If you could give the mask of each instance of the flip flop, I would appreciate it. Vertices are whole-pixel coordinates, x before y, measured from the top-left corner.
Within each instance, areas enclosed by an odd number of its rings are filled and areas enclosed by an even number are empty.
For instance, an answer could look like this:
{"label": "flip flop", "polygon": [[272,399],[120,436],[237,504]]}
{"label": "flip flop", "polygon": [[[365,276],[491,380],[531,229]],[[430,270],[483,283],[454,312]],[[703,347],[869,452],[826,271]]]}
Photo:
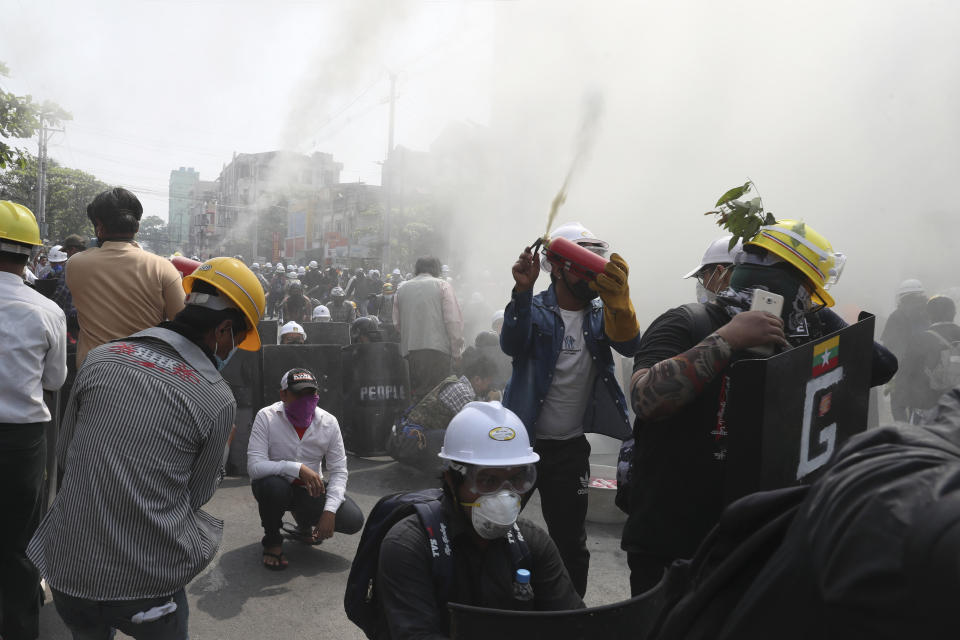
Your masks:
{"label": "flip flop", "polygon": [[277,559],[277,564],[268,564],[264,561],[263,566],[269,570],[278,571],[284,570],[288,567],[288,563],[283,553],[272,553],[264,551],[263,554],[264,557],[271,557]]}
{"label": "flip flop", "polygon": [[312,530],[305,531],[297,526],[287,523],[283,523],[282,529],[283,535],[288,538],[307,545],[314,546],[322,544],[323,540],[314,536]]}

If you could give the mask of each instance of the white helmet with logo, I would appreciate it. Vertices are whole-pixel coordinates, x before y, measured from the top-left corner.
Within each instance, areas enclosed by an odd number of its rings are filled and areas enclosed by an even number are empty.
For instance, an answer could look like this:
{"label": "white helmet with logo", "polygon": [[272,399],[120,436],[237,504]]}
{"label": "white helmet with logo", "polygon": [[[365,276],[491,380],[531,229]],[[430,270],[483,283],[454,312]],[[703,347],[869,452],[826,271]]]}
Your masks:
{"label": "white helmet with logo", "polygon": [[318,264],[316,260],[311,260],[308,264],[308,265],[310,269],[314,269],[318,268]]}
{"label": "white helmet with logo", "polygon": [[[578,222],[570,222],[559,226],[550,233],[550,239],[560,237],[579,245],[605,258],[609,247],[608,243],[598,238],[588,229]],[[541,259],[541,266],[544,271],[550,272],[551,266],[544,253]]]}
{"label": "white helmet with logo", "polygon": [[297,271],[298,275],[304,275],[306,274],[306,270],[305,267],[301,266],[297,268]]}
{"label": "white helmet with logo", "polygon": [[448,425],[439,457],[444,460],[488,467],[511,466],[531,464],[539,461],[539,455],[533,451],[526,429],[518,416],[506,408],[498,401],[488,402],[470,402],[457,413]]}
{"label": "white helmet with logo", "polygon": [[312,320],[322,322],[329,322],[331,319],[331,315],[329,309],[324,305],[318,305],[313,309],[312,314]]}
{"label": "white helmet with logo", "polygon": [[50,263],[57,263],[66,262],[68,258],[67,254],[62,251],[62,245],[55,245],[50,249],[48,253],[47,258]]}

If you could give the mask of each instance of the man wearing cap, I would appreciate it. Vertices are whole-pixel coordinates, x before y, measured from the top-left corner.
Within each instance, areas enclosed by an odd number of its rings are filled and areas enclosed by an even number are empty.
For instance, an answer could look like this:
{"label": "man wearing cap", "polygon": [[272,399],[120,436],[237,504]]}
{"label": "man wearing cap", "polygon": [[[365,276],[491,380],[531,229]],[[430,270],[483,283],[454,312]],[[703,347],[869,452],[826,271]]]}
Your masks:
{"label": "man wearing cap", "polygon": [[0,513],[4,519],[0,531],[0,601],[1,635],[6,638],[37,638],[40,603],[39,576],[24,552],[42,514],[42,489],[46,464],[46,424],[52,416],[43,398],[44,390],[56,391],[66,380],[66,334],[64,314],[54,303],[24,284],[22,275],[31,252],[41,244],[38,224],[28,208],[12,202],[0,200],[0,344],[0,430]]}
{"label": "man wearing cap", "polygon": [[742,241],[739,237],[734,247],[730,249],[731,234],[711,242],[701,260],[700,265],[685,275],[683,279],[696,278],[696,292],[697,302],[704,304],[715,300],[716,294],[728,287],[736,257],[742,250]]}
{"label": "man wearing cap", "polygon": [[[594,282],[577,276],[562,262],[542,258],[542,266],[549,271],[550,285],[544,292],[532,295],[540,269],[530,248],[526,248],[512,268],[515,284],[510,302],[507,306],[499,342],[504,353],[513,358],[512,375],[504,393],[504,405],[517,413],[535,439],[535,449],[540,456],[538,485],[545,521],[579,595],[586,594],[590,554],[586,544],[587,487],[590,479],[590,446],[584,434],[594,432],[623,440],[631,437],[625,399],[614,374],[613,350],[632,357],[640,343],[640,331],[629,295],[627,263],[615,253]],[[577,222],[562,225],[552,232],[550,238],[563,238],[603,257],[610,246]]]}
{"label": "man wearing cap", "polygon": [[[318,407],[318,384],[315,376],[308,369],[296,368],[285,372],[280,381],[280,401],[261,409],[255,418],[248,446],[248,469],[264,532],[262,540],[264,567],[273,570],[285,569],[288,563],[282,552],[283,515],[290,511],[297,525],[287,533],[307,544],[318,544],[332,536],[334,532],[352,534],[360,530],[363,523],[363,515],[356,503],[345,494],[348,473],[344,446],[337,418]],[[330,479],[324,479],[321,466],[324,462]]]}
{"label": "man wearing cap", "polygon": [[211,562],[221,543],[223,523],[201,509],[219,487],[236,408],[234,399],[220,372],[238,348],[254,352],[261,347],[257,329],[266,302],[255,275],[238,260],[222,257],[205,262],[181,282],[187,305],[172,320],[92,349],[77,374],[59,434],[58,461],[63,473],[62,487],[31,542],[27,553],[51,588],[58,613],[76,638],[108,638],[114,628],[134,637],[186,639],[188,612],[184,586]]}
{"label": "man wearing cap", "polygon": [[304,344],[306,340],[305,332],[302,326],[296,322],[290,321],[283,325],[279,332],[279,338],[280,344]]}
{"label": "man wearing cap", "polygon": [[169,260],[143,250],[135,239],[143,209],[136,195],[120,187],[99,193],[87,207],[87,215],[95,229],[99,246],[76,255],[71,259],[66,278],[77,312],[80,334],[77,350],[78,370],[90,349],[111,340],[127,336],[172,318],[184,307],[184,295],[179,272]]}

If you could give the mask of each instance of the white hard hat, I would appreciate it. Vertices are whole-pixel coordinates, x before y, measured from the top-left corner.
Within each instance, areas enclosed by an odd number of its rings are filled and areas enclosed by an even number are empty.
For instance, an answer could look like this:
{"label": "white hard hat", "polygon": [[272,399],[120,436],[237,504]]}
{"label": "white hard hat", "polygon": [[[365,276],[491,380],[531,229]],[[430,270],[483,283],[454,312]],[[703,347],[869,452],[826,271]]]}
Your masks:
{"label": "white hard hat", "polygon": [[305,332],[302,326],[292,320],[282,326],[279,332],[279,338],[287,334],[297,334],[305,336]]}
{"label": "white hard hat", "polygon": [[295,271],[288,271],[286,274],[287,279],[292,281],[297,279],[298,275]]}
{"label": "white hard hat", "polygon": [[[579,222],[570,222],[559,226],[550,233],[550,239],[561,237],[586,248],[603,257],[605,257],[609,247],[608,243],[598,238],[588,229]],[[551,272],[551,266],[544,253],[541,259],[541,266],[545,272]]]}
{"label": "white hard hat", "polygon": [[504,310],[501,309],[496,311],[493,315],[491,321],[491,326],[495,326],[498,321],[503,323],[504,317]]}
{"label": "white hard hat", "polygon": [[312,319],[316,321],[330,321],[331,317],[330,311],[326,306],[322,305],[318,305],[313,309],[312,314]]}
{"label": "white hard hat", "polygon": [[377,279],[378,277],[379,279],[381,275],[379,270],[374,269],[369,271],[369,277]]}
{"label": "white hard hat", "polygon": [[732,235],[727,235],[711,242],[701,260],[700,265],[685,275],[684,279],[692,277],[696,275],[705,267],[709,265],[724,264],[734,264],[738,254],[742,252],[742,239],[738,239],[737,243],[732,250],[728,249]]}
{"label": "white hard hat", "polygon": [[906,279],[897,287],[896,295],[898,300],[908,294],[914,293],[925,294],[925,288],[919,280],[915,279]]}
{"label": "white hard hat", "polygon": [[448,425],[439,457],[446,460],[483,466],[510,466],[536,463],[540,456],[533,451],[526,429],[519,417],[496,401],[490,402],[469,402],[457,413]]}
{"label": "white hard hat", "polygon": [[258,269],[260,268],[260,264],[257,262],[253,262],[251,265],[250,269]]}
{"label": "white hard hat", "polygon": [[331,291],[330,295],[333,297],[342,297],[346,295],[344,290],[343,288],[338,286],[339,287],[334,287]]}
{"label": "white hard hat", "polygon": [[304,275],[306,274],[306,270],[305,267],[301,266],[302,267],[298,267],[297,271],[298,275]]}
{"label": "white hard hat", "polygon": [[277,264],[275,271],[277,273],[284,273],[284,268],[282,264]]}
{"label": "white hard hat", "polygon": [[444,264],[441,268],[441,272],[445,274],[445,273],[449,273],[450,269],[450,268],[448,265]]}
{"label": "white hard hat", "polygon": [[272,263],[270,262],[266,262],[264,266],[264,268],[268,269],[272,269],[273,267]]}
{"label": "white hard hat", "polygon": [[391,274],[394,275],[401,275],[401,270],[400,272],[399,268],[396,268],[392,270]]}
{"label": "white hard hat", "polygon": [[284,267],[283,263],[282,262],[278,262],[276,266],[277,266],[277,268],[283,269]]}
{"label": "white hard hat", "polygon": [[62,249],[61,245],[55,245],[50,249],[48,253],[47,258],[50,263],[58,263],[67,261],[68,257],[66,253],[61,250]]}
{"label": "white hard hat", "polygon": [[309,268],[314,269],[318,268],[318,264],[316,260],[311,260],[308,264]]}

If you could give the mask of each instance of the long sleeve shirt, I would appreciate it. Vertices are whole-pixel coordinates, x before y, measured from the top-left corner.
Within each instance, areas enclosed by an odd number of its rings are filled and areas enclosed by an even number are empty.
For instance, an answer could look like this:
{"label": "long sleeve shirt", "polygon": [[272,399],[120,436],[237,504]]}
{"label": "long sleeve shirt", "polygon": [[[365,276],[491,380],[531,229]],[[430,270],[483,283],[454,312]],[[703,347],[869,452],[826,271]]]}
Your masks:
{"label": "long sleeve shirt", "polygon": [[213,495],[222,477],[223,452],[235,417],[235,404],[228,386],[202,349],[175,331],[157,327],[93,349],[76,378],[61,427],[57,456],[64,473],[61,490],[28,546],[28,556],[53,588],[76,597],[93,600],[123,600],[168,596],[183,587],[211,562],[221,542],[223,522],[200,509]]}
{"label": "long sleeve shirt", "polygon": [[0,351],[0,422],[20,424],[50,421],[51,415],[43,400],[43,389],[55,390],[60,388],[67,376],[66,357],[66,326],[64,314],[57,305],[24,284],[20,276],[6,272],[0,272],[0,343],[3,347]]}
{"label": "long sleeve shirt", "polygon": [[425,274],[420,274],[411,280],[404,282],[394,295],[393,322],[400,332],[401,342],[401,351],[404,356],[411,351],[425,349],[437,350],[459,358],[464,346],[462,314],[452,287],[447,281]]}
{"label": "long sleeve shirt", "polygon": [[329,477],[326,482],[326,500],[324,509],[335,513],[343,501],[348,475],[345,450],[339,426],[335,417],[319,407],[315,409],[313,419],[301,438],[285,415],[283,402],[277,402],[260,410],[253,423],[247,451],[247,467],[251,481],[272,475],[280,476],[292,481],[299,477],[300,467],[303,463],[323,477],[321,463],[325,460]]}

